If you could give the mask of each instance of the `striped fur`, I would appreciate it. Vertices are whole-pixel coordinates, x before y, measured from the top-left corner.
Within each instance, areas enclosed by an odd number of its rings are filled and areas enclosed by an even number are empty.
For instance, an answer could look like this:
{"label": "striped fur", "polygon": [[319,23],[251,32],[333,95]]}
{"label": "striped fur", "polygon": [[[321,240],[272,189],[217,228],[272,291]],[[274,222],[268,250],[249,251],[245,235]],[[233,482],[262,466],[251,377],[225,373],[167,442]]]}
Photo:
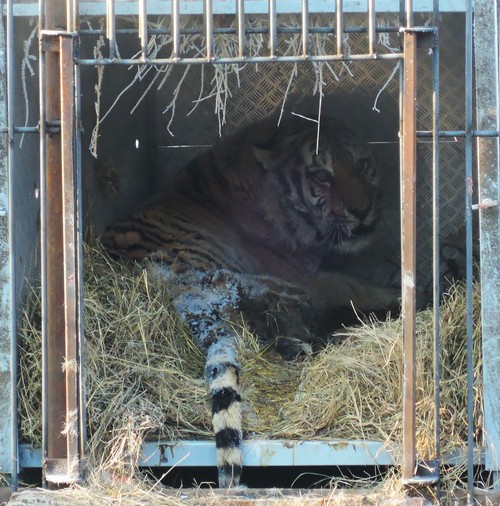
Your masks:
{"label": "striped fur", "polygon": [[236,343],[231,323],[242,311],[264,339],[275,340],[277,350],[289,359],[309,350],[316,340],[314,333],[315,308],[320,308],[326,312],[353,299],[360,291],[353,282],[319,271],[325,255],[355,252],[369,244],[378,216],[375,162],[367,148],[337,120],[322,118],[318,152],[316,153],[317,125],[302,119],[293,118],[277,129],[274,120],[267,120],[237,134],[191,162],[179,173],[165,193],[126,220],[110,226],[102,237],[102,244],[114,253],[133,260],[153,259],[160,275],[171,284],[175,306],[206,354],[206,375],[211,398],[220,487],[238,486],[242,469],[242,441],[241,398]]}

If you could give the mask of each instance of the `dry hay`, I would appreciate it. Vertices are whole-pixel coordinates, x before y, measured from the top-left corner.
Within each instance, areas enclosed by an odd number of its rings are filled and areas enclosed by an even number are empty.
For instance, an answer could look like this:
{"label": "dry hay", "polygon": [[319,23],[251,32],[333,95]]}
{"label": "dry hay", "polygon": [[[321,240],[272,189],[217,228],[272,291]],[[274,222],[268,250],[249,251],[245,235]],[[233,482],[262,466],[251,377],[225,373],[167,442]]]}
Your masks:
{"label": "dry hay", "polygon": [[[207,390],[203,378],[203,358],[171,307],[167,289],[154,281],[148,266],[131,268],[109,258],[101,249],[86,246],[85,259],[85,306],[87,405],[91,469],[112,469],[113,475],[134,476],[142,442],[146,439],[172,440],[212,438]],[[243,396],[245,400],[245,432],[247,438],[264,438],[378,440],[384,442],[396,459],[400,458],[402,433],[402,355],[401,320],[380,321],[369,320],[342,332],[342,344],[329,345],[322,351],[301,361],[285,362],[272,349],[265,349],[243,325],[239,330]],[[465,294],[462,284],[455,284],[444,298],[441,309],[442,329],[442,448],[444,452],[466,448],[467,430],[466,395]],[[19,397],[21,438],[36,445],[41,443],[41,365],[40,306],[35,289],[27,306],[21,323]],[[432,311],[425,310],[417,315],[418,365],[417,444],[419,458],[432,458],[434,451],[434,417]],[[479,356],[478,294],[476,289],[475,320],[475,417],[481,420],[481,363]],[[458,465],[449,479],[455,480],[464,469]],[[477,421],[476,442],[481,445],[481,432]]]}

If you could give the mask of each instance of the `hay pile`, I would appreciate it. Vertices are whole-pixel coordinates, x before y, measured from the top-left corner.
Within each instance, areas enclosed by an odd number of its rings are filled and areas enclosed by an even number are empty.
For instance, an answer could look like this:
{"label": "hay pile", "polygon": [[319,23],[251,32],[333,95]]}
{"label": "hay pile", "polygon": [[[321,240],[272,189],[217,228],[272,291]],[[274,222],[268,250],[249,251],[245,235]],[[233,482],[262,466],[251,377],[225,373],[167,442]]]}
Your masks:
{"label": "hay pile", "polygon": [[[203,358],[171,307],[167,290],[154,281],[147,266],[130,268],[112,260],[100,249],[86,246],[85,259],[85,324],[87,348],[87,400],[89,440],[91,463],[133,473],[143,439],[161,439],[212,438],[207,391],[203,378]],[[273,438],[377,440],[385,442],[398,459],[401,444],[402,398],[400,379],[402,375],[401,322],[397,319],[383,322],[368,321],[342,332],[342,344],[328,346],[318,354],[296,362],[285,362],[273,350],[263,348],[246,328],[239,329],[243,395],[245,400],[245,437]],[[465,447],[466,435],[465,295],[462,285],[456,284],[442,302],[442,336],[443,348],[442,397],[443,451]],[[19,397],[21,439],[37,445],[41,443],[41,366],[40,305],[34,289],[21,323]],[[433,423],[434,417],[432,311],[418,313],[417,327],[418,341],[418,453],[420,458],[433,458]],[[475,326],[475,376],[480,379],[479,328]],[[480,420],[481,394],[479,387],[476,392],[476,419]],[[474,305],[478,323],[478,304]]]}

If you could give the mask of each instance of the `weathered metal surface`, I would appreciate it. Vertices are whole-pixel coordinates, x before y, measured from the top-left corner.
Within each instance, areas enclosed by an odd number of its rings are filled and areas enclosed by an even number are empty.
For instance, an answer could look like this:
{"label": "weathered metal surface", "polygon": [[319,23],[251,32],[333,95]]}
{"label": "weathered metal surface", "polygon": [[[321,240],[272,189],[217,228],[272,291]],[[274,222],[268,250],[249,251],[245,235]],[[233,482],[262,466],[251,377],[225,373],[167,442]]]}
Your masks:
{"label": "weathered metal surface", "polygon": [[6,35],[4,29],[4,15],[0,21],[0,126],[6,129],[5,133],[0,134],[0,280],[0,386],[0,473],[11,473],[12,467],[12,447],[11,443],[13,419],[11,405],[13,386],[12,354],[14,345],[13,340],[11,321],[11,264],[9,238],[9,217],[8,209],[9,205],[8,150],[7,101],[7,81],[6,77],[7,63],[7,48]]}
{"label": "weathered metal surface", "polygon": [[[44,31],[41,35],[41,62],[40,66],[41,92],[41,179],[42,206],[41,217],[42,271],[43,423],[44,477],[48,483],[70,483],[80,479],[80,468],[79,461],[81,448],[79,378],[80,308],[77,230],[76,226],[77,214],[74,173],[75,169],[75,131],[76,127],[75,106],[74,43],[72,35],[64,32]],[[47,29],[60,30],[68,21],[65,10],[60,8],[59,2],[46,2],[45,25]],[[47,122],[60,121],[61,126],[60,133],[46,133]]]}
{"label": "weathered metal surface", "polygon": [[[500,215],[498,205],[484,206],[484,202],[500,201],[500,177],[499,138],[479,138],[477,144],[479,217],[480,229],[481,285],[482,334],[484,398],[484,431],[487,443],[486,458],[486,467],[497,472],[498,479],[500,470],[500,291]],[[477,128],[499,130],[499,57],[498,52],[499,30],[499,20],[491,15],[500,8],[499,0],[475,0],[474,12]]]}
{"label": "weathered metal surface", "polygon": [[[106,10],[106,0],[81,0],[79,4],[81,14],[88,15],[104,15]],[[148,15],[161,15],[171,12],[171,2],[166,0],[148,0]],[[116,0],[116,15],[138,15],[137,0]],[[36,16],[38,12],[38,4],[36,0],[29,2],[15,2],[15,15],[22,16]],[[268,0],[245,0],[245,10],[247,14],[268,13]],[[194,0],[190,1],[182,0],[180,14],[203,14],[203,0]],[[465,0],[440,0],[440,12],[465,12]],[[278,0],[277,5],[278,13],[295,13],[300,12],[300,3],[296,0]],[[226,0],[213,1],[215,14],[234,14],[235,10],[234,3]],[[309,12],[331,12],[331,0],[309,0]],[[377,5],[378,12],[399,12],[400,6],[399,0],[378,0]],[[344,12],[366,12],[366,3],[358,0],[343,0]],[[432,12],[432,0],[423,0],[415,3],[414,12]]]}
{"label": "weathered metal surface", "polygon": [[[253,467],[308,466],[316,466],[320,465],[329,466],[378,465],[383,466],[396,464],[390,449],[384,442],[370,441],[303,441],[281,440],[246,440],[243,445],[243,452],[245,465]],[[178,442],[147,442],[143,444],[139,466],[144,467],[168,467],[172,466],[181,467],[212,467],[216,465],[216,456],[215,443],[211,441],[188,441]],[[41,467],[41,451],[26,445],[21,445],[20,452],[20,459],[22,467]]]}
{"label": "weathered metal surface", "polygon": [[415,368],[416,358],[415,316],[416,302],[416,186],[416,70],[417,33],[408,30],[404,35],[403,94],[402,101],[403,111],[401,139],[402,144],[401,191],[401,266],[402,290],[403,346],[403,469],[403,480],[409,480],[413,478],[416,464],[415,443],[415,430],[416,372]]}

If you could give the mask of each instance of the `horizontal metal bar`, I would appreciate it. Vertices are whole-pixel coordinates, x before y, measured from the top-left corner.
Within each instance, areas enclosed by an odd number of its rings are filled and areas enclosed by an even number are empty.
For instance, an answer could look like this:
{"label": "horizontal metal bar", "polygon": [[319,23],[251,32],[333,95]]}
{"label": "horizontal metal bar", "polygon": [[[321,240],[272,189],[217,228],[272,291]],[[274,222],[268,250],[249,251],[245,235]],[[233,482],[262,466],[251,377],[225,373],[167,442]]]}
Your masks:
{"label": "horizontal metal bar", "polygon": [[[79,4],[80,15],[87,16],[101,16],[105,14],[105,6],[103,2],[87,1],[81,0]],[[14,16],[38,16],[38,2],[24,3],[16,2],[13,7]],[[148,15],[163,15],[171,9],[171,2],[163,0],[148,0]],[[245,10],[247,14],[267,14],[268,0],[245,0]],[[123,0],[116,3],[116,15],[137,15],[137,0]],[[440,0],[440,12],[465,12],[465,0]],[[294,13],[300,12],[300,3],[293,0],[280,0],[277,4],[277,10],[279,14]],[[327,0],[309,0],[309,9],[310,13],[323,12],[332,12],[331,3]],[[202,14],[202,0],[181,3],[181,14]],[[377,0],[377,11],[382,12],[399,12],[399,0]],[[234,14],[234,2],[219,1],[214,2],[214,14]],[[365,4],[357,0],[344,0],[344,12],[365,12]],[[424,0],[414,5],[414,12],[433,12],[432,0]]]}
{"label": "horizontal metal bar", "polygon": [[[310,27],[308,31],[312,34],[336,34],[336,28],[324,26],[326,27]],[[236,28],[226,27],[214,28],[213,33],[219,35],[234,35],[238,33]],[[78,32],[80,36],[92,36],[105,35],[106,31],[101,29],[84,29]],[[301,28],[293,27],[277,27],[275,31],[279,34],[301,34]],[[267,34],[270,30],[266,27],[245,27],[245,34]],[[343,32],[352,34],[367,33],[368,29],[362,26],[356,27],[344,27]],[[205,33],[201,28],[185,28],[180,30],[180,34],[187,35],[197,35]],[[400,33],[399,27],[382,27],[376,27],[376,33]],[[152,28],[147,31],[155,35],[170,35],[173,31],[169,29]],[[139,31],[135,28],[126,28],[122,29],[116,29],[116,34],[123,35],[132,34],[136,35]]]}
{"label": "horizontal metal bar", "polygon": [[[500,134],[499,131],[493,130],[472,130],[472,137],[499,137]],[[454,131],[450,130],[444,131],[439,131],[439,137],[466,137],[466,130],[458,130]],[[417,131],[417,136],[421,138],[432,138],[434,132],[430,131]]]}
{"label": "horizontal metal bar", "polygon": [[372,55],[366,54],[348,55],[330,55],[312,56],[304,57],[299,55],[295,56],[277,56],[273,57],[269,56],[224,58],[218,58],[214,57],[209,60],[205,57],[195,58],[170,58],[138,60],[139,59],[109,59],[105,58],[99,59],[76,59],[75,63],[82,65],[89,65],[93,66],[98,65],[161,65],[182,64],[186,65],[212,63],[215,64],[239,64],[276,62],[280,63],[301,62],[349,61],[380,60],[398,60],[403,58],[402,53],[389,53]]}

